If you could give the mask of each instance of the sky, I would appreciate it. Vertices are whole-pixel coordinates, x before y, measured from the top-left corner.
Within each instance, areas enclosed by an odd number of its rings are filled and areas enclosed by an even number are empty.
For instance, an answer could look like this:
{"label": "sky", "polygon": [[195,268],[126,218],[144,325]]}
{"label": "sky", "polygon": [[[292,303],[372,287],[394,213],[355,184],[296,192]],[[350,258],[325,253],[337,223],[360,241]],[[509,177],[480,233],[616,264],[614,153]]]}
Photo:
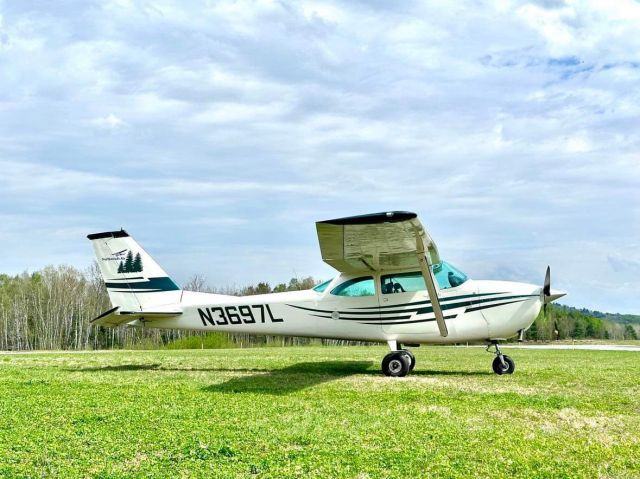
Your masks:
{"label": "sky", "polygon": [[299,277],[331,278],[335,272],[320,260],[314,221],[389,210],[415,211],[438,245],[441,255],[475,279],[500,279],[542,283],[547,264],[552,266],[552,287],[568,291],[564,304],[612,312],[640,313],[640,3],[636,1],[379,1],[320,2],[308,1],[40,1],[0,1],[0,272],[14,274],[63,263],[86,269],[94,259],[86,234],[124,228],[181,284],[198,272],[213,286],[240,286],[266,280],[273,284]]}

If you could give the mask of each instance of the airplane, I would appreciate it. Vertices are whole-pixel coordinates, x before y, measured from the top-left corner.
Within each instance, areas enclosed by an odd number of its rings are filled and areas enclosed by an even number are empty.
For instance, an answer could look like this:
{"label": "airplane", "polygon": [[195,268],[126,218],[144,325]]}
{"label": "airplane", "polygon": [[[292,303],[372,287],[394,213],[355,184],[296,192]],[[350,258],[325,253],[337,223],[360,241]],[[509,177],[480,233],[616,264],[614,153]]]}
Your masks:
{"label": "airplane", "polygon": [[421,344],[450,344],[483,341],[495,355],[491,368],[497,374],[513,374],[516,363],[501,351],[498,343],[519,335],[520,341],[543,307],[567,293],[551,289],[549,266],[542,287],[526,283],[469,279],[461,270],[441,259],[437,247],[415,213],[403,211],[390,211],[316,222],[316,226],[322,259],[340,274],[308,290],[245,296],[234,296],[186,291],[180,288],[148,253],[124,230],[104,232],[89,235],[113,308],[92,320],[92,324],[106,327],[129,326],[238,333],[340,339],[388,343],[390,351],[382,360],[381,369],[386,376],[403,377],[416,367],[415,355],[405,347],[417,347]]}

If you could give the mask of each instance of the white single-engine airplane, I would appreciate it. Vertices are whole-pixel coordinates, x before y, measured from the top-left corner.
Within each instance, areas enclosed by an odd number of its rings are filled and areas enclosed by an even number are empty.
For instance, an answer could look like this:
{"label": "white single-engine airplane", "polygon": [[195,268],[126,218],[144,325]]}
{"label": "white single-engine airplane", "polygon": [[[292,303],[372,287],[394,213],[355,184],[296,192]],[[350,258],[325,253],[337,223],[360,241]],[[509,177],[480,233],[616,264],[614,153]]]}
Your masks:
{"label": "white single-engine airplane", "polygon": [[549,267],[543,287],[517,282],[471,280],[453,265],[441,260],[435,244],[414,213],[396,211],[335,219],[315,223],[323,259],[341,274],[309,290],[240,297],[183,291],[148,254],[123,230],[87,235],[92,242],[113,308],[93,320],[93,324],[114,327],[125,324],[133,326],[247,333],[259,335],[282,335],[387,342],[391,350],[382,360],[382,370],[386,376],[404,376],[415,367],[415,356],[401,346],[484,341],[495,348],[494,373],[511,375],[516,367],[514,361],[499,350],[498,342],[520,334],[521,339],[543,306],[567,293],[551,290]]}

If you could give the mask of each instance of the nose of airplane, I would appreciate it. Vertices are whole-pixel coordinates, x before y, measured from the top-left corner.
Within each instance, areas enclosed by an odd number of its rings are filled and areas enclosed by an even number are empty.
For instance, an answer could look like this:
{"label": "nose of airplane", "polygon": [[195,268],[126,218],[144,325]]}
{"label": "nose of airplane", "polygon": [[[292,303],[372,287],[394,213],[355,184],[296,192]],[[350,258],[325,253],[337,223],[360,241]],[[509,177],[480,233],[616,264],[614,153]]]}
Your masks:
{"label": "nose of airplane", "polygon": [[543,288],[536,288],[541,297],[541,300],[546,304],[556,300],[566,295],[568,293],[562,290],[550,289],[546,295]]}
{"label": "nose of airplane", "polygon": [[566,295],[567,293],[563,291],[551,289],[551,279],[550,268],[548,265],[546,272],[543,286],[540,290],[541,299],[546,309],[546,304],[556,300],[561,297]]}
{"label": "nose of airplane", "polygon": [[551,289],[549,294],[547,296],[546,302],[551,302],[556,300],[566,295],[568,293],[567,292],[559,290],[553,289]]}

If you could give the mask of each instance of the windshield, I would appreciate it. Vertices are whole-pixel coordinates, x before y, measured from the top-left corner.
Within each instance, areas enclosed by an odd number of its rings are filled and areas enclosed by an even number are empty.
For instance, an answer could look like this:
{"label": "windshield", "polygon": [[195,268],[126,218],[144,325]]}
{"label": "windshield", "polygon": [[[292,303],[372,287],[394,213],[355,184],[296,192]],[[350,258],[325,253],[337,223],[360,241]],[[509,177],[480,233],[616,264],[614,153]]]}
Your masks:
{"label": "windshield", "polygon": [[466,282],[468,278],[465,273],[445,261],[439,263],[431,266],[439,286],[442,289],[456,287]]}

